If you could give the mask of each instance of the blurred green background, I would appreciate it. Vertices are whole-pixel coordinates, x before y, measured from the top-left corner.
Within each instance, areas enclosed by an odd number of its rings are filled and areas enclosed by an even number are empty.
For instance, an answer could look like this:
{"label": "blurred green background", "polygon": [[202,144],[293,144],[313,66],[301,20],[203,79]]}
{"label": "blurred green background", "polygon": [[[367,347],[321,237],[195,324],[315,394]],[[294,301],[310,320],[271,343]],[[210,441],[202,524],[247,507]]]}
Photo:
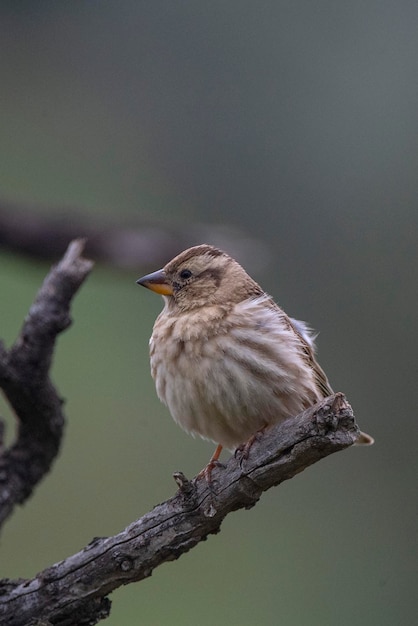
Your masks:
{"label": "blurred green background", "polygon": [[[320,361],[335,388],[347,393],[361,427],[377,439],[373,449],[352,449],[325,460],[279,488],[266,493],[254,510],[232,514],[219,533],[177,561],[158,568],[150,579],[114,592],[110,624],[163,626],[224,624],[301,626],[413,625],[417,615],[417,454],[416,345],[418,205],[418,6],[416,2],[303,2],[136,1],[77,0],[72,2],[0,2],[0,199],[37,206],[52,213],[74,206],[100,224],[109,216],[118,222],[143,216],[187,230],[195,221],[238,227],[264,243],[269,264],[240,259],[289,314],[306,320],[319,330]],[[1,539],[0,576],[27,577],[82,548],[92,537],[113,534],[175,492],[172,471],[195,475],[213,452],[212,444],[191,439],[177,427],[156,397],[148,366],[148,338],[162,300],[136,286],[134,280],[149,267],[126,273],[98,265],[77,297],[73,308],[74,326],[60,338],[52,377],[65,398],[68,421],[63,449],[52,472],[6,526]],[[0,267],[1,335],[10,346],[49,265],[2,253]],[[11,416],[3,401],[1,414]]]}

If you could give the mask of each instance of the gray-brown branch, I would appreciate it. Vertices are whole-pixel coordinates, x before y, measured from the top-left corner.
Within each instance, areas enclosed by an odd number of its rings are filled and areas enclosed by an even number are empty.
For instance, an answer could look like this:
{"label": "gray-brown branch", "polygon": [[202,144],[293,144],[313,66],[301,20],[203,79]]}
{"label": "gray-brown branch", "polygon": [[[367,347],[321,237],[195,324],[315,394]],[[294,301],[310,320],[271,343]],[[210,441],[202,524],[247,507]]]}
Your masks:
{"label": "gray-brown branch", "polygon": [[14,345],[8,350],[0,342],[0,387],[14,411],[17,419],[17,436],[10,448],[2,448],[0,452],[0,526],[12,512],[15,505],[23,503],[31,494],[36,485],[48,471],[58,452],[64,428],[63,403],[50,379],[49,374],[57,335],[71,325],[70,306],[73,297],[92,268],[92,262],[81,257],[84,240],[73,241],[60,263],[49,272],[24,322],[21,332]]}
{"label": "gray-brown branch", "polygon": [[0,200],[0,246],[17,253],[41,260],[54,261],[59,258],[71,240],[81,236],[87,239],[86,254],[95,260],[117,268],[135,270],[140,275],[163,266],[166,262],[184,249],[206,241],[225,249],[233,256],[243,261],[254,270],[266,264],[270,259],[270,253],[265,244],[253,237],[230,227],[192,222],[184,226],[148,218],[139,213],[133,218],[110,218],[90,219],[79,209],[68,209],[58,207],[46,212],[38,208],[13,205]]}
{"label": "gray-brown branch", "polygon": [[21,626],[34,623],[47,623],[59,626],[73,626],[81,624],[94,624],[108,615],[111,607],[107,595],[119,586],[146,578],[162,563],[176,559],[211,534],[219,531],[221,523],[227,514],[238,509],[252,507],[264,491],[294,476],[323,457],[352,445],[359,432],[350,407],[342,394],[336,394],[294,418],[290,419],[266,432],[255,441],[246,460],[231,457],[225,467],[216,467],[213,471],[213,486],[210,490],[204,477],[188,481],[180,471],[174,475],[179,488],[175,496],[158,506],[115,536],[107,538],[96,538],[80,552],[45,570],[31,580],[19,581],[5,580],[0,586],[0,623],[10,626]]}

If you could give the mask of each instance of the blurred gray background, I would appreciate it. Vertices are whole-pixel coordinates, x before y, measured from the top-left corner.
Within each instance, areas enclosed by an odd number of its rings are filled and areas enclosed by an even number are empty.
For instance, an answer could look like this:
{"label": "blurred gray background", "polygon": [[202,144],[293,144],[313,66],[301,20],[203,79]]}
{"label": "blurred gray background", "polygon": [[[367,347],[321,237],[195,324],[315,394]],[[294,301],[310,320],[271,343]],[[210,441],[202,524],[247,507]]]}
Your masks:
{"label": "blurred gray background", "polygon": [[[172,226],[185,232],[196,223],[219,225],[259,241],[259,253],[238,258],[290,315],[308,320],[319,333],[319,359],[335,389],[346,392],[362,429],[376,437],[373,449],[352,449],[325,460],[279,488],[266,493],[254,510],[232,514],[224,523],[220,533],[175,562],[162,566],[146,581],[114,592],[110,624],[164,626],[227,624],[300,626],[407,625],[415,623],[417,610],[417,400],[415,394],[417,342],[418,136],[418,6],[416,2],[272,2],[132,1],[81,0],[70,2],[0,2],[0,198],[51,215],[86,214],[98,227],[109,218],[120,224],[145,217],[158,227]],[[59,339],[53,377],[66,402],[68,422],[63,449],[53,471],[7,525],[1,541],[0,576],[27,577],[78,550],[95,536],[113,534],[174,492],[173,470],[193,477],[207,461],[214,446],[191,438],[178,429],[156,397],[148,366],[148,338],[162,300],[135,286],[135,279],[151,266],[123,272],[99,264],[74,302],[74,326]],[[3,252],[0,259],[1,335],[10,346],[49,265]],[[0,412],[11,418],[3,401]]]}

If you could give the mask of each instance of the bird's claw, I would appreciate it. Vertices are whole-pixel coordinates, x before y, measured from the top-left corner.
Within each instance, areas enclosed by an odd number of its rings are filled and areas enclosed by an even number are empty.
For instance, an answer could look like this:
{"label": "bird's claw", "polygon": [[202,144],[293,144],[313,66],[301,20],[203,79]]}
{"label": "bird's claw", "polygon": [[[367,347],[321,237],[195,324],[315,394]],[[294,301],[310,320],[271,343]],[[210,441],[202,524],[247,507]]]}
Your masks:
{"label": "bird's claw", "polygon": [[259,430],[255,433],[243,444],[237,447],[234,453],[235,458],[239,461],[240,468],[242,469],[244,462],[249,458],[251,447],[253,446],[254,442],[259,440],[261,436],[264,432],[267,426],[265,426]]}
{"label": "bird's claw", "polygon": [[224,468],[226,467],[225,464],[216,459],[212,459],[199,473],[196,478],[204,478],[209,488],[212,489],[213,482],[212,476],[212,472],[215,467]]}

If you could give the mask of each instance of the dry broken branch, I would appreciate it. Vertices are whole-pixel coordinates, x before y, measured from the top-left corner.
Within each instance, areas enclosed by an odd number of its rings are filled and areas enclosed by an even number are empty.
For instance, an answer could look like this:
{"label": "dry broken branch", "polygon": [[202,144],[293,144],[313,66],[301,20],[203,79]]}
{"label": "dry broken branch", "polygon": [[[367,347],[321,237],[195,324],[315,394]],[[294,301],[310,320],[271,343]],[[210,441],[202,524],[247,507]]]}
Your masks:
{"label": "dry broken branch", "polygon": [[19,336],[14,345],[8,350],[0,342],[0,386],[16,415],[17,421],[17,436],[15,442],[8,448],[3,449],[0,454],[0,525],[7,519],[16,504],[22,504],[31,494],[36,485],[48,471],[59,450],[64,424],[62,401],[48,376],[57,335],[70,325],[70,305],[73,297],[92,268],[92,262],[81,257],[84,244],[83,240],[75,240],[69,247],[61,262],[48,274],[25,320]]}

